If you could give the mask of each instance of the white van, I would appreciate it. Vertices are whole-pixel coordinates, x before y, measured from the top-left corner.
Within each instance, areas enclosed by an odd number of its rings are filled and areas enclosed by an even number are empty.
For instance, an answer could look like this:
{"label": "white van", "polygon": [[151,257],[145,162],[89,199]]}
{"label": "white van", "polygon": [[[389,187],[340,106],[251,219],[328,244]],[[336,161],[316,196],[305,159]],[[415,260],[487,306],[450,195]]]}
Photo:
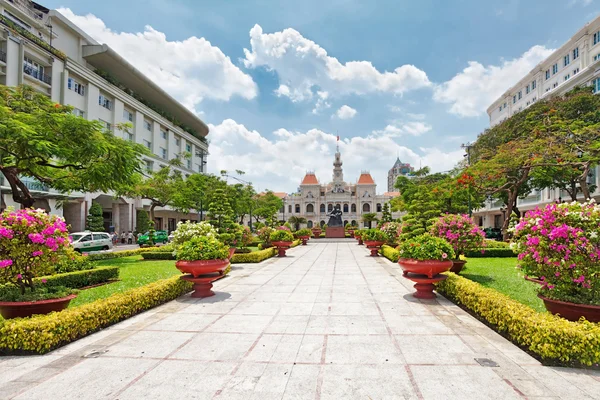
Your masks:
{"label": "white van", "polygon": [[101,250],[107,250],[112,249],[113,245],[111,238],[109,234],[104,232],[91,232],[78,232],[70,234],[69,236],[72,242],[73,248],[80,253]]}

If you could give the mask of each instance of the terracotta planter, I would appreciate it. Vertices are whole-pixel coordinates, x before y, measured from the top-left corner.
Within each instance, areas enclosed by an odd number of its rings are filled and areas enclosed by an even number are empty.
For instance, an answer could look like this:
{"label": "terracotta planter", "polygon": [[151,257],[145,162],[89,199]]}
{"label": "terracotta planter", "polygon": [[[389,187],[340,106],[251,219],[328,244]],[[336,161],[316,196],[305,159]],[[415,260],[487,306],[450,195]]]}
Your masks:
{"label": "terracotta planter", "polygon": [[278,257],[286,257],[286,250],[290,248],[292,243],[293,242],[280,241],[276,241],[278,242],[272,242],[272,243],[278,250]]}
{"label": "terracotta planter", "polygon": [[524,276],[524,279],[531,282],[541,285],[545,284],[544,283],[541,279],[534,277]]}
{"label": "terracotta planter", "polygon": [[379,256],[379,250],[381,247],[385,242],[381,241],[373,241],[365,240],[364,243],[369,250],[370,248],[371,253],[370,256],[375,257]]}
{"label": "terracotta planter", "polygon": [[463,268],[467,261],[459,260],[452,260],[453,264],[451,268],[450,267],[450,272],[452,272],[456,274],[459,274]]}
{"label": "terracotta planter", "polygon": [[424,260],[422,261],[410,259],[402,259],[402,258],[397,261],[403,270],[405,275],[410,272],[411,273],[425,275],[430,278],[432,278],[439,273],[447,271],[451,268],[453,264],[452,260],[441,261],[435,260]]}
{"label": "terracotta planter", "polygon": [[299,236],[299,238],[302,242],[302,245],[307,245],[307,241],[311,238],[308,236]]}
{"label": "terracotta planter", "polygon": [[351,238],[355,237],[354,236],[354,230],[348,230],[348,232]]}
{"label": "terracotta planter", "polygon": [[235,253],[236,252],[236,248],[234,247],[230,247],[229,252],[228,260],[232,260],[231,259]]}
{"label": "terracotta planter", "polygon": [[425,275],[417,274],[408,272],[404,276],[415,283],[414,287],[416,291],[412,296],[419,299],[432,299],[436,298],[436,294],[432,291],[436,288],[434,284],[447,279],[447,275],[438,274],[433,276],[433,278],[430,278]]}
{"label": "terracotta planter", "polygon": [[68,296],[60,298],[30,302],[0,302],[0,315],[6,319],[31,317],[29,316],[40,314],[47,314],[56,311],[61,311],[68,307],[71,300],[77,297],[76,293]]}
{"label": "terracotta planter", "polygon": [[538,297],[543,300],[545,306],[548,311],[553,314],[558,315],[570,321],[577,321],[582,317],[591,322],[600,322],[600,306],[579,304],[561,301],[550,299],[538,294]]}
{"label": "terracotta planter", "polygon": [[314,238],[319,238],[322,232],[322,230],[320,229],[313,229],[312,231]]}
{"label": "terracotta planter", "polygon": [[184,261],[177,261],[175,265],[177,269],[184,273],[189,274],[196,278],[202,275],[214,274],[219,273],[217,274],[222,275],[229,263],[229,259],[224,259],[222,260],[219,259],[215,260],[206,260]]}
{"label": "terracotta planter", "polygon": [[360,235],[356,236],[358,235],[355,235],[355,239],[358,241],[358,245],[363,245],[363,241],[361,236]]}

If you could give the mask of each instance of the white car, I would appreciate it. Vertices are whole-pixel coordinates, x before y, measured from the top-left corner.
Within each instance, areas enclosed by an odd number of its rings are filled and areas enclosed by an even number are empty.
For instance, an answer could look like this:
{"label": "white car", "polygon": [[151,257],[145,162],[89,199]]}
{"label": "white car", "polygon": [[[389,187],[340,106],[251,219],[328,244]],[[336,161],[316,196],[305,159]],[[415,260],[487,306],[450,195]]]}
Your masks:
{"label": "white car", "polygon": [[70,234],[69,237],[71,238],[72,244],[75,250],[81,253],[86,252],[101,250],[107,250],[112,249],[113,245],[111,238],[109,234],[104,232],[88,232],[78,232]]}

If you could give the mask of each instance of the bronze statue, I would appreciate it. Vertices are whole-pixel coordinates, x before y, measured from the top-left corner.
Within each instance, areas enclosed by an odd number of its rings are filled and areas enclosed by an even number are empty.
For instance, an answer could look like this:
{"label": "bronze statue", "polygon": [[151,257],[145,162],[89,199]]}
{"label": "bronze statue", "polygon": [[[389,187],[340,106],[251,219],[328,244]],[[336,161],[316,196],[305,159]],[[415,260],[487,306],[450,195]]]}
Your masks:
{"label": "bronze statue", "polygon": [[334,208],[331,212],[326,215],[330,217],[328,223],[327,222],[328,227],[343,227],[342,216],[342,212],[341,210],[338,205],[338,207]]}

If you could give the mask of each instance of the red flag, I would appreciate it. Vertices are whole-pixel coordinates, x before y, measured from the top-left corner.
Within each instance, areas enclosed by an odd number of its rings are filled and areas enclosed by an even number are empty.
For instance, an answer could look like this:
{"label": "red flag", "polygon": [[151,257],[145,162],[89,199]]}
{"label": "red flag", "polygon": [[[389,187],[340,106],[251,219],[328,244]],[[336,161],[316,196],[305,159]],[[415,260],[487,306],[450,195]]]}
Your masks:
{"label": "red flag", "polygon": [[338,142],[340,138],[338,134],[337,139]]}

